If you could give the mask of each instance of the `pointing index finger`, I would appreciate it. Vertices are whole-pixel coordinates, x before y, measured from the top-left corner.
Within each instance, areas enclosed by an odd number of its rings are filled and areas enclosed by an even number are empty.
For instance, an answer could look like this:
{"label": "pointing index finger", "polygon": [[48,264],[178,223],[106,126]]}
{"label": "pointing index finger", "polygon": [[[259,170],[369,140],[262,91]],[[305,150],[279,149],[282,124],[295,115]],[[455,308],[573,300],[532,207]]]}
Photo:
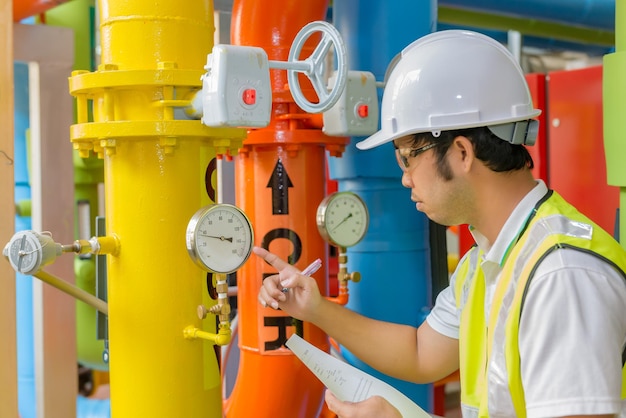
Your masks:
{"label": "pointing index finger", "polygon": [[253,251],[254,253],[262,258],[269,264],[275,268],[279,272],[287,268],[291,268],[292,266],[286,262],[276,255],[261,247],[254,246]]}

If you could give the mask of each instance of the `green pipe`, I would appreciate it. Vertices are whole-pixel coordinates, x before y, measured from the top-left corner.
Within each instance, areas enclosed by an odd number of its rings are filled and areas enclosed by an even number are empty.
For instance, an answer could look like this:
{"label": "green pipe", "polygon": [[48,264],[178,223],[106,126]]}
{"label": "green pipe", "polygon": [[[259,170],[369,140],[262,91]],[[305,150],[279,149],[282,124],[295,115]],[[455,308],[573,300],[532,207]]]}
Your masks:
{"label": "green pipe", "polygon": [[626,31],[621,27],[620,23],[625,21],[626,17],[626,8],[623,1],[616,1],[616,14],[615,12],[616,20],[615,26],[616,40],[616,51],[618,52],[623,51],[626,47]]}
{"label": "green pipe", "polygon": [[[92,69],[93,54],[95,43],[95,24],[94,20],[95,0],[74,0],[56,7],[46,13],[46,24],[72,28],[75,33],[75,58],[74,69]],[[104,341],[97,339],[97,320],[96,309],[90,305],[77,300],[76,305],[76,329],[78,361],[83,365],[95,370],[104,371],[108,370],[108,364],[103,361]],[[78,221],[77,202],[88,202],[91,214],[90,219],[91,236],[95,231],[95,217],[99,205],[98,190],[98,184],[104,182],[103,161],[95,156],[86,159],[80,158],[76,150],[73,155],[75,191],[75,219]],[[74,266],[77,287],[93,296],[96,292],[96,278],[95,257],[83,258],[75,257]],[[75,235],[76,239],[89,237],[80,237],[78,233],[78,224],[75,223]]]}
{"label": "green pipe", "polygon": [[[626,54],[624,50],[626,46],[626,32],[620,23],[626,21],[626,7],[623,1],[616,1],[615,52],[604,56],[603,63],[603,119],[605,154],[607,169],[607,180],[608,184],[620,187],[620,208],[626,205],[626,165],[624,161],[626,154],[626,142],[623,134],[625,129],[623,113],[626,90]],[[619,222],[619,237],[626,237],[626,221],[624,211],[620,209]],[[622,246],[626,248],[625,240],[620,240]]]}
{"label": "green pipe", "polygon": [[502,31],[514,30],[526,35],[578,43],[606,46],[613,46],[615,42],[614,32],[574,26],[534,19],[522,18],[505,15],[471,11],[463,9],[439,6],[438,11],[438,22],[452,25],[465,26]]}

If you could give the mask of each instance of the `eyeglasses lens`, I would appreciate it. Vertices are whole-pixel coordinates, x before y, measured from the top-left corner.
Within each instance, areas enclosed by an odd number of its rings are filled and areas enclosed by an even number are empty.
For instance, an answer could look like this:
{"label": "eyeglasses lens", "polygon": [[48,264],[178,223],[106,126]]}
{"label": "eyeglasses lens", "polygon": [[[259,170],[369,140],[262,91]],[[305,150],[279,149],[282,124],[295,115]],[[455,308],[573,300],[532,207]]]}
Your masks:
{"label": "eyeglasses lens", "polygon": [[436,146],[436,143],[431,143],[425,145],[418,148],[395,148],[396,156],[398,164],[403,171],[407,171],[409,168],[409,158],[415,158],[420,154]]}

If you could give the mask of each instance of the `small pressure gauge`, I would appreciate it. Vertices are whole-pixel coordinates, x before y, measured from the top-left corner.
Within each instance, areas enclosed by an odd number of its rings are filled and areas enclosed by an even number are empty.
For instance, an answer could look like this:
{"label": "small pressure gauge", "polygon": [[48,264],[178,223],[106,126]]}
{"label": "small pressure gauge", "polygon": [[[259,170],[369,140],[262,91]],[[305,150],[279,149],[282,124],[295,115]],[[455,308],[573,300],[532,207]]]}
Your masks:
{"label": "small pressure gauge", "polygon": [[42,267],[54,261],[56,257],[62,254],[62,247],[53,241],[52,237],[48,235],[43,235],[30,230],[25,230],[15,234],[3,250],[3,255],[7,257],[13,269],[22,274],[27,275],[31,275],[35,273]]}
{"label": "small pressure gauge", "polygon": [[350,247],[360,242],[365,235],[368,227],[369,217],[366,205],[360,197],[353,192],[346,191],[332,193],[323,200],[318,207],[316,217],[318,229],[323,238],[332,244],[342,247]]}
{"label": "small pressure gauge", "polygon": [[229,204],[214,204],[202,208],[195,213],[188,224],[186,234],[186,244],[188,252],[195,263],[209,272],[226,274],[234,272],[241,267],[250,256],[253,245],[253,230],[250,222],[246,215],[237,207]]}

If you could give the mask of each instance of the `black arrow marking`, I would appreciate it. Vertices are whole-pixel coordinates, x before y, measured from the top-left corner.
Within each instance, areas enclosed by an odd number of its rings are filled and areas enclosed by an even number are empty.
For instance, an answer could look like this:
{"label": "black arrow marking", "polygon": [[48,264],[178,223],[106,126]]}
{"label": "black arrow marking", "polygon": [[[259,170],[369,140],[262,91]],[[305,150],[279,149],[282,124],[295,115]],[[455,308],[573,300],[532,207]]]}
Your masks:
{"label": "black arrow marking", "polygon": [[293,187],[293,185],[280,159],[279,159],[276,164],[266,187],[271,188],[272,190],[272,211],[273,215],[285,215],[289,213],[289,195],[288,188]]}

